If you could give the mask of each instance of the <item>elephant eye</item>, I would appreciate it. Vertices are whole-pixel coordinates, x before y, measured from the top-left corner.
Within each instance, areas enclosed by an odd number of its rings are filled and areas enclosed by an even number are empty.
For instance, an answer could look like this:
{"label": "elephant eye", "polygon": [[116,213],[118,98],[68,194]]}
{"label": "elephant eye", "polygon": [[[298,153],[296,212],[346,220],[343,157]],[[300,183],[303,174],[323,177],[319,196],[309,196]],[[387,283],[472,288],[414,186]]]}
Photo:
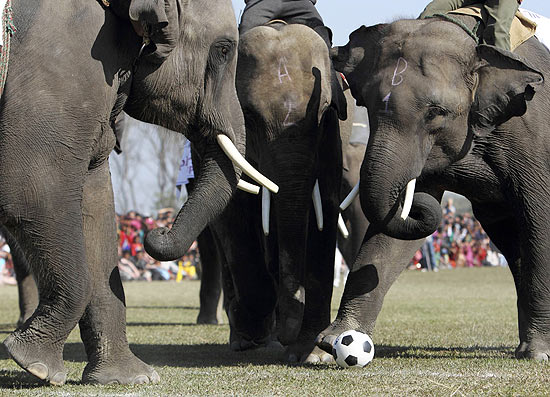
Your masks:
{"label": "elephant eye", "polygon": [[230,56],[232,52],[235,47],[235,42],[228,40],[221,40],[216,43],[215,48],[219,58],[225,60],[230,57]]}
{"label": "elephant eye", "polygon": [[447,116],[449,112],[445,109],[441,107],[437,106],[431,106],[425,116],[426,121],[430,122],[434,120],[439,116],[443,117]]}

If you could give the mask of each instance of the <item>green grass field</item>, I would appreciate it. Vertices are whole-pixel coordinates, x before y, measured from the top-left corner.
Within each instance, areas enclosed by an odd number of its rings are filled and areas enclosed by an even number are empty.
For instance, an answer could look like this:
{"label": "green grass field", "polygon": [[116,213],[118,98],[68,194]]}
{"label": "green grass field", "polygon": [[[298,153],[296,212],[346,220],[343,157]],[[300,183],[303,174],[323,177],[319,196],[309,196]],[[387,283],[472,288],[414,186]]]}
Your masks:
{"label": "green grass field", "polygon": [[[290,366],[279,361],[277,352],[264,349],[239,353],[230,352],[227,344],[229,331],[227,323],[217,326],[199,326],[194,324],[198,311],[198,282],[181,282],[125,283],[127,302],[127,331],[132,350],[141,358],[155,367],[161,376],[160,384],[140,386],[86,386],[78,384],[85,364],[85,354],[76,329],[65,345],[65,363],[69,371],[68,382],[64,387],[45,387],[11,361],[4,349],[0,347],[0,395],[123,396],[213,395],[264,396],[370,396],[381,395],[404,396],[550,396],[550,364],[514,360],[513,352],[517,344],[515,293],[510,273],[506,268],[471,269],[443,270],[437,273],[404,272],[388,294],[374,334],[376,353],[374,361],[363,369],[345,370],[334,365]],[[3,340],[14,327],[17,316],[17,296],[16,287],[0,287],[0,331]],[[335,316],[341,292],[341,287],[335,293],[332,312]]]}

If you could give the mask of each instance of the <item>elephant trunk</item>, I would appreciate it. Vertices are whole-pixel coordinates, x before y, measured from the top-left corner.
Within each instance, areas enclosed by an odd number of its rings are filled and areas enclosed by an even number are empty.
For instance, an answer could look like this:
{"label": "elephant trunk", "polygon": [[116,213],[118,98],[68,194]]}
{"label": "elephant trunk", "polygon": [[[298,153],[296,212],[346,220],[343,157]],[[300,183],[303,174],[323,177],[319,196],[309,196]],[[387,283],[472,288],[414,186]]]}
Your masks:
{"label": "elephant trunk", "polygon": [[[368,153],[375,153],[375,156],[366,156],[366,160],[362,167],[360,184],[361,188],[360,200],[364,212],[369,222],[380,227],[382,232],[391,237],[404,240],[414,240],[423,238],[434,232],[440,224],[442,215],[440,204],[434,197],[426,193],[420,192],[414,193],[414,180],[421,170],[422,166],[405,167],[400,171],[396,169],[396,164],[402,164],[403,160],[387,154],[389,150],[378,147],[370,149]],[[415,175],[416,168],[420,169]]]}
{"label": "elephant trunk", "polygon": [[211,220],[217,216],[225,207],[235,190],[240,176],[240,170],[235,168],[230,160],[216,142],[209,142],[203,155],[194,189],[191,192],[187,201],[178,214],[171,229],[165,228],[157,228],[147,234],[144,244],[146,250],[153,258],[163,261],[172,260],[182,257],[195,239]]}
{"label": "elephant trunk", "polygon": [[310,176],[313,175],[310,165],[304,165],[303,172],[292,172],[287,175],[282,175],[280,193],[274,196],[273,207],[275,214],[278,243],[279,270],[278,339],[284,345],[288,345],[296,341],[301,329],[305,305],[305,283],[308,223],[311,217],[315,216],[311,210],[312,204],[312,193],[314,189],[314,182]]}

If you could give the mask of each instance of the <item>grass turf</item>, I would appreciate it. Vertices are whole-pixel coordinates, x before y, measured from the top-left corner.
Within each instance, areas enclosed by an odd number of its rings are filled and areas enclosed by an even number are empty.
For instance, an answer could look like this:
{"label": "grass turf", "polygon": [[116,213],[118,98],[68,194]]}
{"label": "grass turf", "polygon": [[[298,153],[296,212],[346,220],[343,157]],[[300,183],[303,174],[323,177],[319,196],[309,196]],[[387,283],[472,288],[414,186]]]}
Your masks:
{"label": "grass turf", "polygon": [[[198,308],[199,282],[188,281],[182,282],[126,283],[128,338],[135,354],[156,368],[162,378],[160,384],[136,386],[88,386],[78,384],[85,364],[85,354],[76,329],[70,336],[64,350],[65,363],[68,370],[68,383],[62,387],[47,387],[23,371],[0,348],[0,395],[157,396],[175,395],[334,396],[357,395],[434,396],[468,396],[477,395],[500,396],[546,396],[550,394],[550,364],[515,360],[512,355],[518,341],[514,290],[511,275],[506,268],[470,269],[444,270],[437,273],[404,272],[387,295],[373,338],[376,350],[375,360],[363,369],[345,370],[333,365],[287,365],[279,361],[277,352],[265,349],[236,353],[230,351],[227,344],[229,331],[227,323],[217,326],[195,325]],[[5,286],[0,288],[0,333],[5,338],[14,327],[17,316],[17,288]],[[342,288],[335,290],[333,312],[335,316]]]}

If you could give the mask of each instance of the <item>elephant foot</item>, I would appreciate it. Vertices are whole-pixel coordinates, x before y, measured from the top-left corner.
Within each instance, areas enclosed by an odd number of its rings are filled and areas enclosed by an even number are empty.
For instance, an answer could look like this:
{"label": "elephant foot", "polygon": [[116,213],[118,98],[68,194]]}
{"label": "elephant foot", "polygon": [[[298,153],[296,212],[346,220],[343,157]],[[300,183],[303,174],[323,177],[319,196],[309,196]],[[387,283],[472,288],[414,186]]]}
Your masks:
{"label": "elephant foot", "polygon": [[342,320],[337,319],[318,335],[315,341],[315,344],[324,351],[332,355],[333,346],[336,339],[341,333],[351,329],[360,330],[359,324],[351,325],[347,322]]}
{"label": "elephant foot", "polygon": [[55,386],[59,386],[65,383],[67,376],[67,372],[64,367],[62,356],[62,348],[47,347],[28,340],[31,338],[22,338],[16,330],[3,343],[12,359],[22,368],[39,379],[44,380],[50,384]]}
{"label": "elephant foot", "polygon": [[217,318],[216,313],[212,314],[206,314],[201,312],[200,311],[196,321],[197,324],[218,325],[219,323]]}
{"label": "elephant foot", "polygon": [[256,349],[262,347],[271,347],[273,342],[270,336],[264,338],[258,339],[250,339],[246,337],[231,329],[230,334],[230,349],[233,351],[242,351]]}
{"label": "elephant foot", "polygon": [[160,382],[160,377],[154,369],[139,359],[129,351],[125,354],[113,354],[109,357],[113,360],[105,359],[88,363],[84,370],[82,377],[82,382],[89,384],[133,384],[156,383]]}
{"label": "elephant foot", "polygon": [[236,351],[249,349],[265,345],[271,338],[271,333],[273,320],[271,315],[266,316],[252,313],[245,309],[245,308],[234,301],[231,302],[227,311],[230,327],[230,345],[232,349]]}
{"label": "elephant foot", "polygon": [[284,352],[283,357],[283,361],[290,363],[296,363],[315,364],[324,363],[328,364],[335,362],[331,354],[324,351],[312,343],[301,343],[297,342],[287,347]]}
{"label": "elephant foot", "polygon": [[546,342],[534,339],[530,342],[521,342],[517,348],[515,352],[515,357],[519,359],[529,359],[537,361],[542,361],[546,362],[549,361],[550,355],[550,345]]}

